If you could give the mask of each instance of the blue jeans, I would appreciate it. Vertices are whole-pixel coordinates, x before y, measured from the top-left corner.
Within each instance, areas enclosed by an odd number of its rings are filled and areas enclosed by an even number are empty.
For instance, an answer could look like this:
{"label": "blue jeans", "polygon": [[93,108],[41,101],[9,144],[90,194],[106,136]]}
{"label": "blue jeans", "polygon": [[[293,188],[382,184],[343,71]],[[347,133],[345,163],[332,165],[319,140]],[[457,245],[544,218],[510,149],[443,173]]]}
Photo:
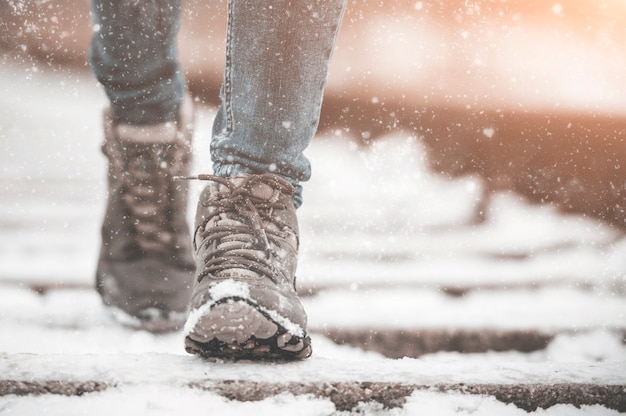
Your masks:
{"label": "blue jeans", "polygon": [[[241,173],[276,173],[297,186],[296,205],[301,203],[300,181],[308,180],[311,174],[310,163],[303,154],[317,130],[323,93],[326,83],[329,64],[345,6],[345,0],[229,0],[224,79],[221,91],[222,102],[214,122],[211,149],[214,173],[221,176],[231,176]],[[184,92],[184,82],[177,59],[175,39],[179,26],[180,0],[91,0],[97,32],[93,39],[89,58],[94,72],[110,99],[114,117],[119,123],[138,124],[153,124],[175,120]]]}

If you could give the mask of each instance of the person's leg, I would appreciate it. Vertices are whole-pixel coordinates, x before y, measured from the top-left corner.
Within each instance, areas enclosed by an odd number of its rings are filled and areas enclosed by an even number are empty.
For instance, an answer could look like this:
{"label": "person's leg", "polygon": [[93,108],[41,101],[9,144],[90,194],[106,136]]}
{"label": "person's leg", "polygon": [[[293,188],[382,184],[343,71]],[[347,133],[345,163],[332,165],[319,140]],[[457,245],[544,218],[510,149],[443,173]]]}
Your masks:
{"label": "person's leg", "polygon": [[326,83],[329,64],[344,9],[345,0],[278,1],[235,0],[229,3],[227,42],[224,84],[221,93],[222,103],[215,121],[211,151],[215,174],[219,176],[231,176],[238,173],[275,173],[298,187],[296,203],[301,204],[299,182],[308,180],[311,174],[310,164],[303,154],[317,130],[323,93]]}
{"label": "person's leg", "polygon": [[306,333],[307,317],[294,289],[299,241],[296,208],[301,202],[299,183],[311,175],[309,162],[302,154],[316,132],[329,63],[344,9],[344,0],[230,0],[224,84],[222,88],[222,104],[216,118],[211,149],[215,175],[202,178],[212,181],[199,198],[194,239],[197,267],[190,314],[185,327],[185,344],[188,352],[213,357],[292,359],[306,358],[311,354],[310,339]]}
{"label": "person's leg", "polygon": [[115,122],[136,125],[156,124],[176,120],[184,92],[184,84],[176,54],[176,36],[179,26],[180,0],[92,0],[95,32],[92,41],[89,58],[93,71],[104,88],[111,103],[112,116]]}
{"label": "person's leg", "polygon": [[174,180],[174,176],[187,175],[191,156],[191,132],[193,120],[193,109],[189,97],[183,101],[183,82],[175,56],[175,37],[178,26],[179,1],[163,0],[93,0],[96,31],[91,48],[90,59],[95,74],[104,87],[111,104],[104,116],[105,141],[102,148],[109,161],[107,206],[102,228],[102,244],[96,274],[96,286],[105,303],[123,323],[148,330],[159,331],[178,329],[186,319],[194,268],[186,219],[187,183]]}

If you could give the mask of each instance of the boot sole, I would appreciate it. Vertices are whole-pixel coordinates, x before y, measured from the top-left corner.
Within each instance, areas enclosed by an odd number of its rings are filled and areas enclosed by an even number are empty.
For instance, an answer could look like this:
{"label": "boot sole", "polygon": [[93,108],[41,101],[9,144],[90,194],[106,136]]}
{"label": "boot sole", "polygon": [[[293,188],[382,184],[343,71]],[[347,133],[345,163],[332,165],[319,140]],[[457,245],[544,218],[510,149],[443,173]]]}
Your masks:
{"label": "boot sole", "polygon": [[236,298],[222,299],[201,316],[185,337],[185,348],[188,353],[194,354],[207,358],[247,359],[258,360],[294,360],[308,358],[311,354],[311,339],[304,333],[300,336],[289,333],[286,329],[255,305],[244,299]]}

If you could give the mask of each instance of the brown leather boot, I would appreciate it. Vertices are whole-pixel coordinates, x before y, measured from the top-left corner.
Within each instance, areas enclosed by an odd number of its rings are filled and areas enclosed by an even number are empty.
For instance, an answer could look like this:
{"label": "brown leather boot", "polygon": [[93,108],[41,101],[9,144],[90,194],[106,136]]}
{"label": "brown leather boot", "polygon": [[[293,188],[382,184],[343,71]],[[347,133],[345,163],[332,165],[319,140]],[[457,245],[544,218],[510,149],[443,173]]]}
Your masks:
{"label": "brown leather boot", "polygon": [[185,326],[185,344],[188,352],[208,357],[259,359],[301,359],[311,355],[310,339],[306,332],[307,319],[306,314],[296,294],[295,279],[299,240],[297,219],[293,199],[294,186],[275,174],[237,176],[232,178],[206,177],[211,182],[203,192],[198,203],[194,240],[197,268],[189,318]]}
{"label": "brown leather boot", "polygon": [[188,97],[181,107],[179,121],[147,126],[115,124],[107,111],[104,118],[105,142],[102,148],[109,161],[108,180],[108,203],[102,229],[102,245],[96,275],[96,286],[104,302],[121,322],[130,326],[156,332],[180,329],[186,318],[193,279],[194,266],[186,217],[187,209],[187,182],[174,180],[174,176],[187,175],[191,160],[191,137],[193,125],[193,105]]}

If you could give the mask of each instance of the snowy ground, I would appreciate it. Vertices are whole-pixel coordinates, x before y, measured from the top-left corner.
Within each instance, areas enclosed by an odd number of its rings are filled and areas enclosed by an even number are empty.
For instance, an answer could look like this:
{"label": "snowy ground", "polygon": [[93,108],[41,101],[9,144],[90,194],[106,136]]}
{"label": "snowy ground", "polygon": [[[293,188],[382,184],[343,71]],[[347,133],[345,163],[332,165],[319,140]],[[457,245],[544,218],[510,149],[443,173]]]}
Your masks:
{"label": "snowy ground", "polygon": [[[252,380],[264,382],[386,381],[432,385],[450,383],[581,383],[626,385],[626,237],[606,225],[580,217],[565,216],[548,206],[531,206],[511,194],[496,196],[485,224],[470,225],[482,185],[473,178],[450,181],[426,171],[423,150],[415,139],[394,135],[364,150],[347,140],[319,137],[307,152],[314,165],[314,177],[305,187],[305,204],[300,212],[303,245],[298,280],[314,336],[314,358],[295,364],[206,363],[183,353],[181,334],[157,336],[118,327],[108,316],[91,288],[105,194],[105,162],[99,151],[101,140],[100,111],[106,101],[89,74],[61,73],[4,62],[0,67],[0,246],[0,372],[2,380],[97,380],[117,383],[118,387],[80,397],[7,395],[0,397],[0,414],[109,414],[113,412],[147,414],[180,414],[182,409],[237,413],[326,415],[337,411],[328,399],[283,394],[255,402],[241,402],[183,385],[186,380]],[[512,351],[469,354],[441,351],[414,359],[391,360],[376,352],[336,344],[323,336],[327,329],[461,330],[476,331],[539,330],[555,336],[546,348],[528,353]],[[472,415],[525,415],[525,411],[489,396],[416,390],[402,407],[383,411],[378,404],[364,404],[352,413]],[[208,137],[213,111],[202,108],[197,124],[195,172],[208,172]],[[576,407],[564,404],[532,412],[538,415],[612,415],[618,412],[601,406]],[[42,295],[29,288],[47,287]],[[442,289],[460,291],[455,298]]]}

